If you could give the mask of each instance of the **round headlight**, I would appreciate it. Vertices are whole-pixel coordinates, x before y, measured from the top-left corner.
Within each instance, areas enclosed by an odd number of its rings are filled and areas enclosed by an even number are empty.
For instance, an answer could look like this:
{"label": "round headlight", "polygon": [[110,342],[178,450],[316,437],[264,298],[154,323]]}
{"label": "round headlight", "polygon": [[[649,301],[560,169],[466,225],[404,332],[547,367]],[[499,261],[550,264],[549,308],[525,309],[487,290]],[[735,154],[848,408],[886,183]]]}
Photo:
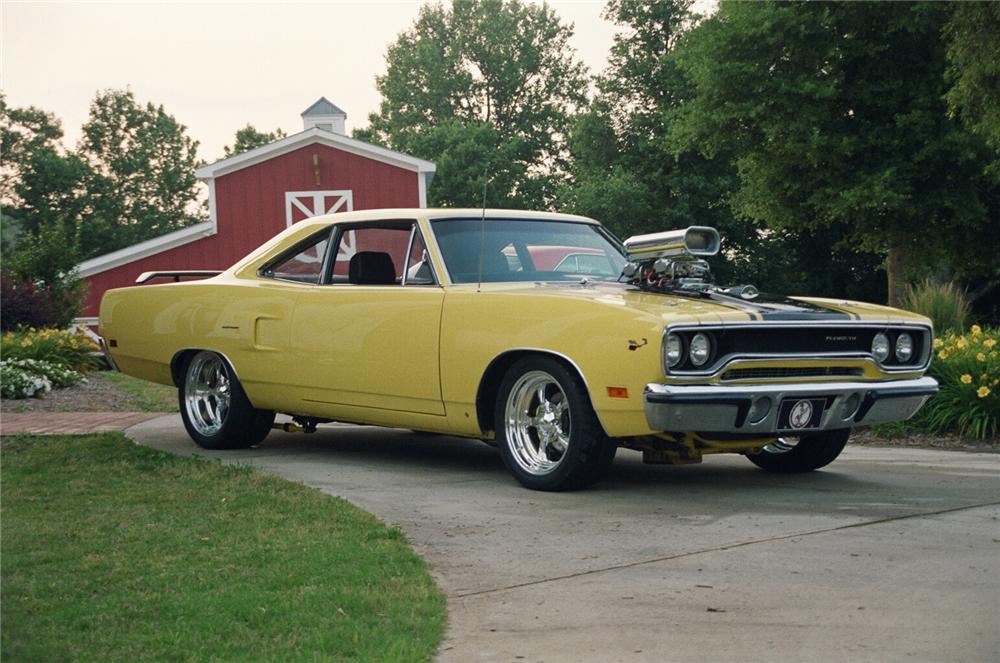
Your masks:
{"label": "round headlight", "polygon": [[890,341],[887,335],[880,332],[874,338],[872,344],[872,354],[880,363],[886,361],[890,355]]}
{"label": "round headlight", "polygon": [[709,360],[711,353],[711,342],[708,336],[703,333],[698,333],[691,339],[690,346],[690,357],[691,361],[694,366],[702,366]]}
{"label": "round headlight", "polygon": [[674,367],[680,363],[683,357],[683,342],[681,338],[678,334],[671,333],[667,335],[666,344],[666,359],[668,367]]}
{"label": "round headlight", "polygon": [[902,363],[908,362],[913,357],[913,340],[910,334],[904,332],[899,335],[896,341],[895,348],[895,353],[896,359]]}

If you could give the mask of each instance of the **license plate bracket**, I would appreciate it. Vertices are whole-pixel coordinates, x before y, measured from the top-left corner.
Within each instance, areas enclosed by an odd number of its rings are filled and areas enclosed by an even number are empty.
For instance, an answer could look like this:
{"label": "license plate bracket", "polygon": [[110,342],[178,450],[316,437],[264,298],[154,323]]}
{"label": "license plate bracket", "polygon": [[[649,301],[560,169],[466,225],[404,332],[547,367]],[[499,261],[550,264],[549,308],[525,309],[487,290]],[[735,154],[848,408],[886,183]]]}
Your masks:
{"label": "license plate bracket", "polygon": [[819,429],[828,399],[820,397],[821,398],[785,398],[780,402],[778,417],[778,430],[785,432],[798,432]]}

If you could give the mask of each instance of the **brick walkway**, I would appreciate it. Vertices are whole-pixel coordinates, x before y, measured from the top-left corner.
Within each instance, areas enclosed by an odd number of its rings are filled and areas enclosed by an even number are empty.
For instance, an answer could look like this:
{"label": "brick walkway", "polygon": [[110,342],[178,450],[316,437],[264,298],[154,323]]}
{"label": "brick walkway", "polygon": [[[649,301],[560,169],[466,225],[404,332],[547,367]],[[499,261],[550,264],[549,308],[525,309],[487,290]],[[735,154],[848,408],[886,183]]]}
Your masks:
{"label": "brick walkway", "polygon": [[116,412],[40,412],[36,413],[0,413],[0,436],[22,434],[54,435],[59,434],[81,434],[120,431],[139,423],[168,414],[166,413]]}

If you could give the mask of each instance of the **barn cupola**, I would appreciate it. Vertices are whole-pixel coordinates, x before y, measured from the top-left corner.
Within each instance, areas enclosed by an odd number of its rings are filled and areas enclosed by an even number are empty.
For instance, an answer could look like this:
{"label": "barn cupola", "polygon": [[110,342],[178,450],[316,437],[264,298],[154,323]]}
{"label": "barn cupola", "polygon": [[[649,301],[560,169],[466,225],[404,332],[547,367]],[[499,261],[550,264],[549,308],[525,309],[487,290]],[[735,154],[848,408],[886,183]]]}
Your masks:
{"label": "barn cupola", "polygon": [[346,113],[323,96],[301,114],[305,130],[317,128],[341,135],[346,135],[345,123],[346,119]]}

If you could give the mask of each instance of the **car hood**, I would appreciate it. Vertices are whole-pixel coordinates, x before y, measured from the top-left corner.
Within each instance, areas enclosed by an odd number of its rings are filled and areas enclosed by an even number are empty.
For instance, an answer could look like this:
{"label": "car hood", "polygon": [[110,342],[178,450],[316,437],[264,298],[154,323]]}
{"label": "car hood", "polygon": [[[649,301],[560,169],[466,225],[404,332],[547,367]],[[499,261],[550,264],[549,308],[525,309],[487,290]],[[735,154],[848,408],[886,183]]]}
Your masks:
{"label": "car hood", "polygon": [[880,323],[890,323],[923,320],[920,316],[901,310],[879,305],[840,299],[770,296],[763,294],[750,301],[717,293],[701,296],[676,295],[642,290],[630,285],[613,283],[557,283],[547,282],[527,284],[482,284],[481,289],[486,292],[557,298],[587,299],[613,307],[627,307],[635,311],[669,320],[683,319],[704,324],[756,321],[778,322],[787,321],[847,322],[858,320]]}

